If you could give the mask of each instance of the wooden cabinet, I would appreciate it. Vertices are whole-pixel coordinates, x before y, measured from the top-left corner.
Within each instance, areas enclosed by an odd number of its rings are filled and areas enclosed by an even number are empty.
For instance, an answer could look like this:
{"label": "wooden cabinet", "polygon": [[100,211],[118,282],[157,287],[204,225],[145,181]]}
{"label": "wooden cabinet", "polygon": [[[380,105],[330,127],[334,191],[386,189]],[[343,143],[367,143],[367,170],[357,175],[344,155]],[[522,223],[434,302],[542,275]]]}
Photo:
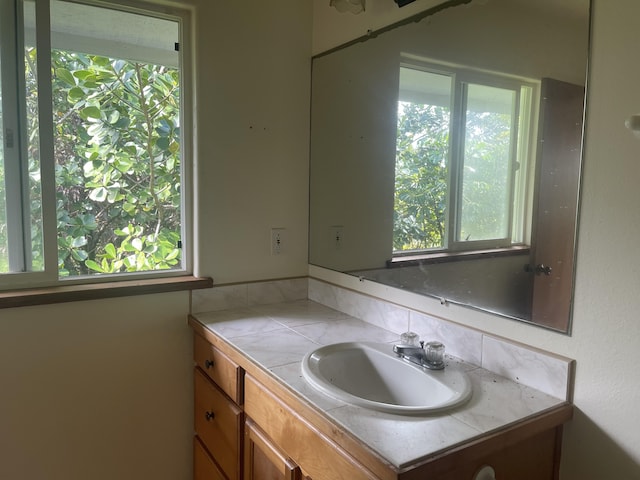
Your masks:
{"label": "wooden cabinet", "polygon": [[252,420],[248,419],[245,421],[244,480],[301,480],[308,479],[302,472],[301,468],[282,452],[260,429]]}
{"label": "wooden cabinet", "polygon": [[562,424],[572,417],[572,405],[565,404],[431,456],[400,469],[394,467],[347,432],[334,424],[319,411],[305,403],[294,393],[237,351],[193,320],[191,324],[203,337],[196,335],[195,354],[195,420],[194,463],[194,480],[474,480],[476,472],[485,465],[493,467],[497,479],[540,480],[557,480]]}

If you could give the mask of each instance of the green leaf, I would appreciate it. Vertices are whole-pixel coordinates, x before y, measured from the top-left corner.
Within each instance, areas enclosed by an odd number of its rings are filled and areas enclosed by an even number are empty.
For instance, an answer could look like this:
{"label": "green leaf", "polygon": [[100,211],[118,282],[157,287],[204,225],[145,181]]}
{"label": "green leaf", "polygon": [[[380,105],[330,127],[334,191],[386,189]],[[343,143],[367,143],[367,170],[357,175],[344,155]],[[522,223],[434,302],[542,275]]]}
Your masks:
{"label": "green leaf", "polygon": [[89,259],[85,260],[85,266],[90,269],[101,273],[107,273],[105,269],[99,264],[93,260]]}
{"label": "green leaf", "polygon": [[95,189],[89,194],[89,198],[97,202],[104,202],[106,199],[108,194],[108,190],[104,187],[100,187]]}
{"label": "green leaf", "polygon": [[82,89],[82,88],[76,86],[76,87],[71,88],[68,93],[68,100],[72,103],[76,103],[85,97],[85,93]]}
{"label": "green leaf", "polygon": [[118,187],[110,187],[108,190],[108,194],[107,199],[109,203],[114,203],[122,198],[122,196],[120,193],[120,188]]}
{"label": "green leaf", "polygon": [[77,261],[82,262],[88,259],[88,254],[86,251],[82,250],[74,250],[70,253],[72,253],[72,257]]}
{"label": "green leaf", "polygon": [[86,237],[82,236],[81,237],[77,237],[73,239],[71,246],[74,248],[78,248],[86,245],[87,244],[87,240]]}
{"label": "green leaf", "polygon": [[83,81],[90,77],[95,77],[95,75],[92,71],[86,70],[78,70],[74,72],[73,71],[73,76]]}
{"label": "green leaf", "polygon": [[113,259],[117,258],[117,252],[115,247],[112,243],[108,243],[110,244],[105,245],[104,249],[106,253],[105,258],[108,258]]}
{"label": "green leaf", "polygon": [[101,112],[99,108],[95,106],[90,106],[83,108],[80,112],[80,117],[86,120],[90,118],[100,119],[101,117]]}
{"label": "green leaf", "polygon": [[131,245],[138,251],[142,251],[144,247],[143,241],[142,240],[138,238],[134,238],[133,240],[132,238]]}
{"label": "green leaf", "polygon": [[168,150],[170,143],[170,141],[168,137],[159,137],[156,141],[156,146],[162,150]]}
{"label": "green leaf", "polygon": [[66,83],[71,86],[75,86],[76,84],[75,79],[69,70],[65,68],[60,67],[55,69],[55,73],[57,77]]}

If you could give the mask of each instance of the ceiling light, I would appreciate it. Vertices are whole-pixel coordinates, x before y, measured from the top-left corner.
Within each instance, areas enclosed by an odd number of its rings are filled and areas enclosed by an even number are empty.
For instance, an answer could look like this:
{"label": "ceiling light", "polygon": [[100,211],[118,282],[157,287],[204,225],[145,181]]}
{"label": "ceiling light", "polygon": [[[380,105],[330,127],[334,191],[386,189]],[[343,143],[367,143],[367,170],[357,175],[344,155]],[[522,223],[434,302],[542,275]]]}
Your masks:
{"label": "ceiling light", "polygon": [[330,6],[333,6],[337,10],[342,13],[346,12],[350,12],[354,14],[359,14],[365,10],[365,0],[330,0]]}

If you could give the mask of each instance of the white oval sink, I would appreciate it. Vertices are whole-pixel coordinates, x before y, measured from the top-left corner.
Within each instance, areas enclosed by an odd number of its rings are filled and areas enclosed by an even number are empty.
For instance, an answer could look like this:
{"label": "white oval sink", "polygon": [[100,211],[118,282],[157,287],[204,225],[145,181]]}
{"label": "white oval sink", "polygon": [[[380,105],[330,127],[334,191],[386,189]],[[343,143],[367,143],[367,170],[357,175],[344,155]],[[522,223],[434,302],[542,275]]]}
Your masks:
{"label": "white oval sink", "polygon": [[443,370],[432,371],[418,366],[398,357],[392,350],[392,345],[360,342],[350,342],[323,346],[307,354],[302,361],[302,370],[305,380],[319,391],[344,402],[380,411],[402,414],[430,414],[439,413],[456,407],[466,402],[471,397],[472,391],[468,375],[455,366],[448,366]]}

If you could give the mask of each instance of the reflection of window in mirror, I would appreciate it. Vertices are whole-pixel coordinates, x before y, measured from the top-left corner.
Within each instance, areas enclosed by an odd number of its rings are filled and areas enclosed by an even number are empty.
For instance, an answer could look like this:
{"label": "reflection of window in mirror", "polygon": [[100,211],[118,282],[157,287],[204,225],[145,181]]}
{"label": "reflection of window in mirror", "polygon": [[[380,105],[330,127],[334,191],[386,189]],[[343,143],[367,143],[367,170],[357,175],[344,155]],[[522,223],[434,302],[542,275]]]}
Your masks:
{"label": "reflection of window in mirror", "polygon": [[504,249],[528,244],[530,236],[531,202],[536,111],[538,86],[536,82],[503,75],[431,63],[417,62],[401,66],[397,125],[393,251],[395,256],[434,252]]}

